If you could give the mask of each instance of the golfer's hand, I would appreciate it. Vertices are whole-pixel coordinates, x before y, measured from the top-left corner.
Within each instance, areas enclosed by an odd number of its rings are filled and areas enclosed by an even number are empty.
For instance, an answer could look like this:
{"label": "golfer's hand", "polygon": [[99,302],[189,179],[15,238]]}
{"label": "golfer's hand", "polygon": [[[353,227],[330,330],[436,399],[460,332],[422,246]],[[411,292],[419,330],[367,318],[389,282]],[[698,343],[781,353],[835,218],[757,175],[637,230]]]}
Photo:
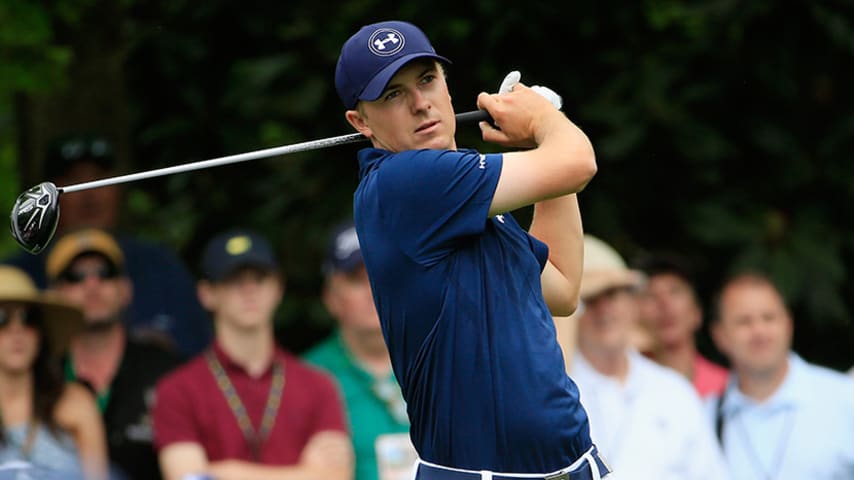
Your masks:
{"label": "golfer's hand", "polygon": [[[559,110],[562,108],[562,100],[561,96],[548,87],[537,85],[531,87],[531,89],[545,98]],[[505,77],[500,86],[498,92],[499,94],[503,94],[511,92],[515,86],[520,82],[521,76],[520,71],[512,71]]]}
{"label": "golfer's hand", "polygon": [[567,118],[544,97],[525,85],[517,82],[513,85],[511,92],[495,94],[480,93],[477,102],[478,108],[488,111],[494,122],[494,127],[486,122],[480,122],[483,140],[505,146],[512,147],[534,147],[538,146],[558,122],[568,122]]}

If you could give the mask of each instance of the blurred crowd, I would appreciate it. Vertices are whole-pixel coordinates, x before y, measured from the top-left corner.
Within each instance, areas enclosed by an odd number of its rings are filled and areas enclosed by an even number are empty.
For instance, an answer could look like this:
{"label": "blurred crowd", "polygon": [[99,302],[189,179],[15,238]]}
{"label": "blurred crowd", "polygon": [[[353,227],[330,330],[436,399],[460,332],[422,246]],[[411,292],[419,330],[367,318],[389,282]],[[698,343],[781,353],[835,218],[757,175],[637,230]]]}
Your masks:
{"label": "blurred crowd", "polygon": [[[61,196],[61,220],[52,247],[41,255],[19,254],[3,261],[0,278],[0,479],[282,479],[401,480],[410,478],[416,455],[410,441],[406,406],[389,359],[353,223],[347,220],[331,231],[321,267],[325,283],[318,295],[336,326],[330,336],[299,357],[277,343],[273,317],[286,292],[286,276],[269,241],[253,229],[233,228],[208,239],[196,279],[174,251],[117,230],[122,191],[117,185]],[[854,378],[807,362],[791,349],[795,322],[773,279],[760,272],[741,272],[722,282],[706,319],[691,265],[676,253],[652,254],[629,264],[604,240],[586,235],[580,306],[573,316],[555,319],[556,334],[564,353],[568,375],[577,383],[590,421],[591,436],[620,479],[854,479]],[[94,135],[73,135],[52,143],[46,163],[49,179],[60,186],[113,176],[115,164],[110,143]],[[696,340],[705,322],[716,351],[701,351]]]}

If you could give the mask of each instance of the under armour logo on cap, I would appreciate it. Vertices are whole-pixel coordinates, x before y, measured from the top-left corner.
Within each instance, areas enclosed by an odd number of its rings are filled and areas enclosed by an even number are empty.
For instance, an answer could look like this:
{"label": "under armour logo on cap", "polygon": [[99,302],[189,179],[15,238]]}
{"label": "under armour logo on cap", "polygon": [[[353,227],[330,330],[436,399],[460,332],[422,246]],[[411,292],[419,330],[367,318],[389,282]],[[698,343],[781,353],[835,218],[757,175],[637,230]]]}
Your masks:
{"label": "under armour logo on cap", "polygon": [[447,59],[437,54],[424,33],[417,27],[411,23],[399,21],[386,21],[365,26],[347,40],[343,46],[336,67],[335,79],[336,89],[345,106],[352,110],[360,100],[373,101],[378,99],[388,83],[398,70],[412,60],[424,57],[433,58],[446,63],[450,63]]}
{"label": "under armour logo on cap", "polygon": [[369,40],[369,47],[371,51],[377,55],[386,56],[393,55],[402,49],[405,45],[405,38],[399,31],[392,29],[385,28],[376,30]]}
{"label": "under armour logo on cap", "polygon": [[351,255],[356,251],[360,250],[360,246],[357,234],[354,226],[345,230],[338,235],[336,239],[335,256],[337,259],[341,260],[345,259]]}
{"label": "under armour logo on cap", "polygon": [[330,274],[338,271],[351,272],[363,264],[359,239],[355,227],[352,222],[348,221],[338,225],[332,232],[323,265],[323,269],[326,274]]}

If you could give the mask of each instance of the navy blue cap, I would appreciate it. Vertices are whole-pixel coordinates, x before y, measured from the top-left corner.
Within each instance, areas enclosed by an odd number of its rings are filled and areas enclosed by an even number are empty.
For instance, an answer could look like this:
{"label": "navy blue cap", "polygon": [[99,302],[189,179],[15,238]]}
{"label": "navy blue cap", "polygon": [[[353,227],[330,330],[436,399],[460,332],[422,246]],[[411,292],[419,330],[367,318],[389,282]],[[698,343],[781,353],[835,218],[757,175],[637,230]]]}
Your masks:
{"label": "navy blue cap", "polygon": [[365,26],[347,40],[343,46],[337,63],[335,77],[336,91],[347,109],[353,109],[359,100],[372,101],[378,99],[388,83],[399,69],[414,58],[431,57],[450,64],[450,61],[436,53],[425,34],[416,26],[404,21],[386,21]]}
{"label": "navy blue cap", "polygon": [[89,133],[73,133],[58,137],[51,141],[47,150],[45,162],[45,173],[48,179],[55,179],[65,174],[78,163],[91,162],[105,170],[111,170],[115,165],[116,160],[111,142],[102,136]]}
{"label": "navy blue cap", "polygon": [[330,237],[323,265],[323,270],[325,274],[330,274],[336,272],[350,272],[363,264],[359,241],[355,228],[352,222],[346,222],[336,227]]}
{"label": "navy blue cap", "polygon": [[204,251],[202,259],[202,273],[205,278],[214,281],[221,281],[241,268],[251,267],[269,271],[279,271],[279,266],[270,243],[262,236],[256,232],[240,229],[235,229],[215,235],[208,243]]}

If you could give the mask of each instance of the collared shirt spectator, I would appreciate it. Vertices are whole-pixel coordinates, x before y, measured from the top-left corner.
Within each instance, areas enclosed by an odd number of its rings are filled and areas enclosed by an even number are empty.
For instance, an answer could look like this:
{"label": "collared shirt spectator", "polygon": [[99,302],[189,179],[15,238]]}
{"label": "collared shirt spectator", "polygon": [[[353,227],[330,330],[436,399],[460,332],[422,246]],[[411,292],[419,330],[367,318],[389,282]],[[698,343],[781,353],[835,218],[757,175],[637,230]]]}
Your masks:
{"label": "collared shirt spectator", "polygon": [[0,469],[19,478],[35,478],[49,480],[107,479],[107,457],[103,426],[93,396],[86,388],[78,384],[63,382],[55,362],[67,349],[70,336],[83,327],[82,314],[78,309],[49,297],[39,291],[23,270],[8,266],[0,266],[0,421]]}
{"label": "collared shirt spectator", "polygon": [[691,382],[702,398],[720,394],[726,386],[728,373],[726,369],[709,360],[699,352],[695,336],[702,326],[703,312],[694,285],[693,274],[686,260],[674,254],[661,253],[648,256],[640,262],[639,267],[646,275],[648,280],[641,297],[641,323],[647,326],[653,337],[652,348],[647,352],[648,356],[660,364],[675,369]]}
{"label": "collared shirt spectator", "polygon": [[718,347],[730,360],[734,373],[722,398],[711,398],[708,404],[733,477],[742,480],[763,479],[791,480],[808,478],[839,480],[854,478],[854,381],[839,372],[807,363],[791,351],[794,323],[780,291],[768,277],[758,273],[740,273],[725,282],[717,301],[717,315],[712,326],[713,337]]}
{"label": "collared shirt spectator", "polygon": [[191,478],[195,475],[209,475],[219,480],[280,478],[329,479],[352,479],[352,450],[339,395],[330,376],[305,364],[276,345],[273,329],[273,315],[284,294],[284,279],[270,243],[257,233],[245,230],[232,230],[215,236],[208,243],[203,254],[202,269],[204,277],[198,284],[199,299],[214,317],[215,339],[213,346],[159,382],[153,414],[156,440],[162,472],[167,480]]}
{"label": "collared shirt spectator", "polygon": [[158,379],[179,364],[178,356],[156,344],[134,339],[128,335],[123,316],[133,297],[134,286],[125,273],[125,255],[114,238],[104,231],[96,229],[83,229],[60,237],[47,257],[47,274],[52,290],[60,298],[80,308],[84,312],[85,328],[72,338],[70,350],[64,364],[64,373],[67,380],[79,380],[90,386],[95,393],[107,432],[109,455],[115,479],[156,480],[160,478],[153,442],[152,426],[149,411],[153,402],[154,388]]}
{"label": "collared shirt spectator", "polygon": [[[158,340],[187,358],[201,351],[210,342],[211,330],[207,316],[195,297],[193,277],[180,258],[165,245],[123,232],[119,223],[123,202],[123,192],[120,185],[95,188],[60,196],[61,213],[56,236],[87,227],[96,228],[113,233],[125,256],[125,270],[133,283],[135,292],[124,319],[130,335]],[[47,178],[59,186],[71,185],[116,176],[116,160],[111,144],[106,138],[96,135],[75,133],[56,138],[49,146],[45,162]],[[46,275],[45,262],[48,252],[37,255],[22,252],[3,260],[4,263],[16,266],[26,271],[40,288],[46,288],[49,280]]]}
{"label": "collared shirt spectator", "polygon": [[573,360],[571,375],[578,385],[582,402],[590,417],[591,436],[618,476],[623,472],[626,477],[635,480],[717,480],[728,477],[723,458],[704,413],[700,399],[688,381],[672,370],[661,366],[638,353],[632,344],[632,331],[639,317],[638,295],[644,284],[642,272],[628,269],[624,261],[614,249],[597,238],[586,234],[584,244],[584,268],[581,281],[580,294],[585,307],[578,317],[578,349]]}
{"label": "collared shirt spectator", "polygon": [[394,375],[371,292],[370,284],[361,255],[359,241],[353,224],[349,222],[337,227],[332,233],[323,266],[325,277],[323,300],[328,311],[336,320],[338,328],[330,337],[309,351],[303,358],[327,371],[337,379],[345,400],[356,459],[355,480],[390,480],[410,476],[417,455],[409,439],[409,423],[404,399]]}

